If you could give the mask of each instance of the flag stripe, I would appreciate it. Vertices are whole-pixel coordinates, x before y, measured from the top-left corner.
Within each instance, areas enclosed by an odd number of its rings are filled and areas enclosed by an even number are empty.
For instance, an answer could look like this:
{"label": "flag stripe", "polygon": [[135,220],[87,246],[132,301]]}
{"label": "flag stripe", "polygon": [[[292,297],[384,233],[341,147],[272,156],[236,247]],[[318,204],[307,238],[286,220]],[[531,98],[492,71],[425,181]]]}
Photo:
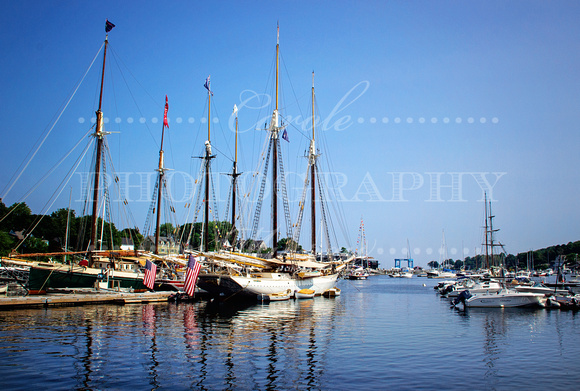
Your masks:
{"label": "flag stripe", "polygon": [[146,268],[144,277],[143,282],[146,287],[150,289],[153,289],[155,281],[157,266],[149,260],[148,261],[147,259],[145,268]]}
{"label": "flag stripe", "polygon": [[191,255],[190,256],[186,273],[186,276],[184,288],[185,292],[190,296],[194,295],[196,283],[200,270],[201,266],[199,262]]}
{"label": "flag stripe", "polygon": [[168,110],[168,99],[166,94],[166,100],[165,104],[164,115],[163,126],[167,127],[168,129],[168,120],[167,116]]}

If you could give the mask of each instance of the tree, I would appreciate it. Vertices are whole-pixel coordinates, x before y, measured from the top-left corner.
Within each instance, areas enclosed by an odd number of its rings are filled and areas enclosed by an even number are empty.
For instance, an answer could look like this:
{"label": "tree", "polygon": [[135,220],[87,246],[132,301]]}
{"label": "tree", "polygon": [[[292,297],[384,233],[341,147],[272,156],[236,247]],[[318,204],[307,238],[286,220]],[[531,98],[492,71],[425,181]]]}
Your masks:
{"label": "tree", "polygon": [[[103,219],[99,217],[97,220],[97,229],[98,227],[96,249],[119,249],[122,242],[122,236],[120,231],[118,231],[114,224],[107,221],[103,222]],[[86,249],[90,241],[91,230],[90,226],[91,216],[84,216],[76,219],[75,224],[79,227],[74,229],[77,234],[76,247],[80,250]],[[102,238],[102,245],[101,242],[101,236]]]}
{"label": "tree", "polygon": [[7,256],[15,246],[15,240],[7,233],[3,231],[0,231],[0,255],[3,256]]}
{"label": "tree", "polygon": [[297,244],[293,239],[289,238],[283,238],[278,241],[277,246],[278,250],[281,251],[285,250],[301,252],[302,250],[302,246]]}
{"label": "tree", "polygon": [[[230,222],[224,221],[220,222],[210,221],[208,229],[209,242],[207,246],[209,251],[214,251],[223,244],[223,240],[227,239],[231,245],[235,245],[235,239],[237,236],[237,230],[232,230],[232,226]],[[185,238],[190,237],[189,244],[194,248],[199,248],[201,245],[203,223],[197,222],[193,224],[187,223],[179,227],[179,232],[181,232]],[[180,236],[181,234],[176,235]]]}
{"label": "tree", "polygon": [[33,236],[29,236],[23,243],[19,249],[23,254],[28,253],[43,253],[48,252],[49,247],[47,241],[37,238]]}
{"label": "tree", "polygon": [[132,229],[126,228],[121,231],[121,234],[122,238],[126,238],[130,240],[133,244],[135,249],[141,248],[140,247],[140,246],[144,239],[144,237],[139,231],[136,227]]}
{"label": "tree", "polygon": [[439,267],[439,263],[436,261],[429,261],[431,262],[427,262],[429,263],[427,264],[430,268],[435,269]]}
{"label": "tree", "polygon": [[0,223],[0,229],[6,232],[15,231],[21,231],[29,227],[33,219],[32,214],[30,209],[25,202],[13,204],[10,208],[6,208],[3,203],[1,209],[3,213],[0,217],[4,219]]}
{"label": "tree", "polygon": [[171,237],[174,235],[175,231],[175,229],[171,223],[162,223],[159,228],[161,237]]}

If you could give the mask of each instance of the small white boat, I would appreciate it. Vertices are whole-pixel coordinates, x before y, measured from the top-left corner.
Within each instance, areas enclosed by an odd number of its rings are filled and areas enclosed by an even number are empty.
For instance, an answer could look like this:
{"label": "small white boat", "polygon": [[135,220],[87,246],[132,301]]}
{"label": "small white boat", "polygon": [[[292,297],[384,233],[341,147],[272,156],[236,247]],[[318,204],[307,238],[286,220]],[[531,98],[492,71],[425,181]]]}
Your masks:
{"label": "small white boat", "polygon": [[543,306],[544,295],[530,292],[520,292],[504,289],[496,293],[480,293],[473,295],[467,290],[461,293],[458,298],[453,301],[454,304],[463,303],[465,307],[482,308],[501,308],[524,307]]}
{"label": "small white boat", "polygon": [[296,292],[295,293],[295,298],[298,299],[306,299],[313,298],[315,294],[315,291],[311,289],[302,289]]}
{"label": "small white boat", "polygon": [[540,293],[546,295],[555,294],[562,295],[568,294],[568,290],[564,289],[550,288],[539,282],[535,282],[531,284],[526,284],[516,285],[512,288],[519,292],[523,292]]}
{"label": "small white boat", "polygon": [[340,296],[341,291],[339,288],[335,287],[333,288],[331,288],[324,291],[322,295],[325,297],[333,297]]}
{"label": "small white boat", "polygon": [[448,271],[441,271],[434,269],[435,270],[430,270],[426,272],[428,278],[455,278],[457,277],[455,273]]}
{"label": "small white boat", "polygon": [[401,269],[395,268],[393,273],[389,274],[389,277],[396,278],[411,278],[413,277],[413,273],[411,269],[405,268]]}
{"label": "small white boat", "polygon": [[351,270],[351,271],[348,276],[348,278],[352,280],[357,280],[366,279],[370,276],[369,275],[362,267],[358,267],[356,268]]}
{"label": "small white boat", "polygon": [[265,294],[258,294],[257,296],[258,300],[263,301],[280,301],[289,300],[292,295],[292,291],[293,290],[289,289],[288,290],[281,292]]}
{"label": "small white boat", "polygon": [[502,288],[501,284],[496,281],[484,281],[476,282],[472,280],[467,279],[449,287],[441,294],[446,294],[449,298],[458,297],[461,292],[467,290],[473,295],[480,293],[495,293],[499,292]]}

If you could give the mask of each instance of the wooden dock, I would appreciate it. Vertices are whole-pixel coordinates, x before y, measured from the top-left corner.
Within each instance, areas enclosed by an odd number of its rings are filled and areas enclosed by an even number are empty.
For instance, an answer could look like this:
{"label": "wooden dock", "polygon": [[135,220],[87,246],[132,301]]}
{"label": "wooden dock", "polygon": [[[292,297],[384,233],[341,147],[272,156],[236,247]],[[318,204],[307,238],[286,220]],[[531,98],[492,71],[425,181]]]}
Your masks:
{"label": "wooden dock", "polygon": [[74,306],[104,304],[115,304],[119,305],[148,303],[157,302],[167,302],[169,297],[176,292],[152,292],[134,293],[112,292],[85,292],[81,293],[73,293],[63,294],[57,293],[53,294],[15,297],[0,297],[0,310],[16,309],[21,308],[41,308],[65,306]]}

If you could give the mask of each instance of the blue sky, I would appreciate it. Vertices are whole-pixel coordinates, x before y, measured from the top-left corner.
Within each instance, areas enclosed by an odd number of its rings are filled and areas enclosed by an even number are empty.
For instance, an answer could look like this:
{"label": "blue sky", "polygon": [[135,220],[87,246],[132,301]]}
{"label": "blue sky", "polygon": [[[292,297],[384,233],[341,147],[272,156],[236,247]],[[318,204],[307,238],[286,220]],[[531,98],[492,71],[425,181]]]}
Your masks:
{"label": "blue sky", "polygon": [[[11,178],[49,128],[102,45],[106,18],[118,26],[109,34],[110,48],[103,109],[107,131],[119,131],[107,137],[115,170],[126,178],[131,211],[136,225],[143,227],[151,195],[145,179],[156,167],[165,94],[169,97],[170,126],[166,146],[166,165],[174,169],[174,198],[181,224],[187,191],[184,180],[196,177],[203,143],[207,136],[205,79],[210,73],[214,92],[212,142],[218,153],[213,172],[229,172],[233,149],[230,115],[234,104],[240,106],[240,169],[247,174],[256,168],[266,134],[260,129],[270,109],[258,109],[253,96],[271,94],[277,21],[280,25],[282,113],[288,119],[290,143],[282,143],[294,217],[306,163],[303,157],[309,128],[300,129],[304,118],[310,117],[311,74],[314,70],[318,112],[321,117],[318,146],[323,147],[323,170],[333,178],[349,240],[343,239],[337,224],[338,240],[355,248],[362,216],[369,250],[386,267],[392,267],[393,259],[406,256],[407,239],[417,265],[439,259],[443,229],[449,256],[456,258],[479,251],[483,236],[483,189],[492,191],[497,236],[510,254],[580,239],[579,155],[580,93],[580,5],[572,1],[347,1],[157,2],[3,1],[2,8],[0,115],[3,119],[0,188],[6,205],[17,201],[80,140],[84,146],[97,105],[101,55],[32,162],[12,188]],[[26,201],[35,213],[40,213],[81,151],[78,147]],[[81,175],[76,173],[48,211],[68,206],[69,188],[73,188],[73,209],[81,210]],[[227,177],[219,174],[220,194],[227,192]],[[303,246],[310,247],[306,227],[301,237]],[[77,171],[91,170],[83,161]]]}

